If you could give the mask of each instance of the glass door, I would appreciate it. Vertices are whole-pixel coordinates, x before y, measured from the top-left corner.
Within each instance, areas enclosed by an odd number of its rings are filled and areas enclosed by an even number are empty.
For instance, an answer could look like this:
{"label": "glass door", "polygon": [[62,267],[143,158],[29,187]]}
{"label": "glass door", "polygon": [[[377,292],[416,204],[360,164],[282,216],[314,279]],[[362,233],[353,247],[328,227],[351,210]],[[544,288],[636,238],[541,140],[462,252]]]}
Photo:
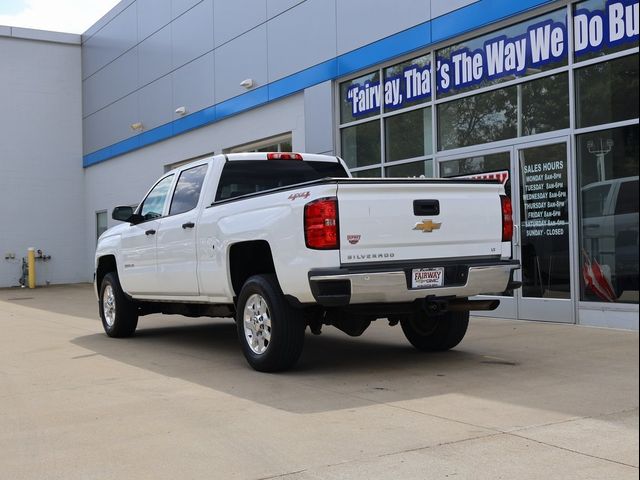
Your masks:
{"label": "glass door", "polygon": [[567,141],[563,139],[514,146],[517,172],[515,179],[518,202],[514,202],[515,224],[514,241],[515,251],[522,266],[520,274],[523,285],[517,292],[518,318],[545,321],[574,323],[574,304],[572,300],[572,270],[573,246],[571,226],[573,213],[569,182],[570,170]]}

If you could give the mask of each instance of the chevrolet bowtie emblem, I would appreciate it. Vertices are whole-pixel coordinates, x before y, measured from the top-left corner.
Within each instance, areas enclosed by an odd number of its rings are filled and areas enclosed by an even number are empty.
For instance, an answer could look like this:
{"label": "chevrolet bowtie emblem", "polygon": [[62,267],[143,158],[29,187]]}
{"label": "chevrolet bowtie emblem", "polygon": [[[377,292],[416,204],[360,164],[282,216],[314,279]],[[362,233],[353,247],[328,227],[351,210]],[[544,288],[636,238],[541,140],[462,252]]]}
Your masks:
{"label": "chevrolet bowtie emblem", "polygon": [[420,230],[423,232],[431,232],[434,230],[440,229],[441,223],[437,223],[432,221],[433,220],[424,220],[420,223],[418,223],[414,226],[413,230]]}

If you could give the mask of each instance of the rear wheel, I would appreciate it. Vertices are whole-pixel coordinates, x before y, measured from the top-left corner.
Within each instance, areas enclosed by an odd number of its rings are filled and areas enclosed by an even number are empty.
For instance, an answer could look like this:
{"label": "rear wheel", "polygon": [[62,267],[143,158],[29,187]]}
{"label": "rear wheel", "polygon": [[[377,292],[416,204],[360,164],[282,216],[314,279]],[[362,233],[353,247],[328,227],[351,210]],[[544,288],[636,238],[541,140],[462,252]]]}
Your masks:
{"label": "rear wheel", "polygon": [[453,348],[461,342],[465,335],[467,330],[469,319],[469,311],[464,312],[448,312],[441,314],[428,317],[423,314],[420,315],[416,314],[401,320],[401,326],[404,334],[411,344],[417,349],[423,351],[445,351]]}
{"label": "rear wheel", "polygon": [[137,305],[125,295],[120,285],[117,273],[113,272],[106,274],[101,284],[99,299],[99,309],[103,327],[107,335],[111,337],[129,337],[133,335],[136,329],[138,321],[138,314]]}
{"label": "rear wheel", "polygon": [[286,300],[274,275],[255,275],[248,279],[242,289],[238,299],[236,321],[238,337],[244,354],[249,364],[256,370],[266,372],[282,371],[294,365],[300,356],[303,347],[306,324],[300,312],[296,311]]}

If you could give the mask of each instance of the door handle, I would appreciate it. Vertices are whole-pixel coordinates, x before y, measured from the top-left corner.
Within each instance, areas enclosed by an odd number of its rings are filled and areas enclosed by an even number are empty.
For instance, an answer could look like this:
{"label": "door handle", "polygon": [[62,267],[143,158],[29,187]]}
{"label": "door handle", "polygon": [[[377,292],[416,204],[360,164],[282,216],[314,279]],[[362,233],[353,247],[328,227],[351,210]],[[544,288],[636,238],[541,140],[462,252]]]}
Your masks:
{"label": "door handle", "polygon": [[150,230],[145,231],[145,235],[149,236],[150,235],[154,235],[156,234],[156,230],[152,229],[148,229]]}
{"label": "door handle", "polygon": [[513,235],[514,243],[513,241],[514,246],[520,246],[520,226],[518,225],[514,225],[514,230]]}
{"label": "door handle", "polygon": [[436,216],[440,214],[440,208],[439,201],[430,199],[428,200],[413,200],[413,209],[414,215],[419,216]]}
{"label": "door handle", "polygon": [[193,222],[188,222],[183,224],[182,223],[182,228],[185,229],[189,228],[193,228],[195,227],[195,223]]}

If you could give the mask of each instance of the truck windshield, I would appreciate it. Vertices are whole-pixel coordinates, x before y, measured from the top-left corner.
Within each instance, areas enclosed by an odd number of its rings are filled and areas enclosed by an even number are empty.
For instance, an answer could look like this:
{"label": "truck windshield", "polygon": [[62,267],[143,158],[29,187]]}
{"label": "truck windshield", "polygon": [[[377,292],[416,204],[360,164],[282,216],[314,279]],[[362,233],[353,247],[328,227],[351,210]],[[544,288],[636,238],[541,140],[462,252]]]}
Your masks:
{"label": "truck windshield", "polygon": [[329,177],[349,177],[341,164],[330,162],[286,160],[238,160],[227,162],[223,168],[216,196],[216,201],[225,200],[239,196]]}

